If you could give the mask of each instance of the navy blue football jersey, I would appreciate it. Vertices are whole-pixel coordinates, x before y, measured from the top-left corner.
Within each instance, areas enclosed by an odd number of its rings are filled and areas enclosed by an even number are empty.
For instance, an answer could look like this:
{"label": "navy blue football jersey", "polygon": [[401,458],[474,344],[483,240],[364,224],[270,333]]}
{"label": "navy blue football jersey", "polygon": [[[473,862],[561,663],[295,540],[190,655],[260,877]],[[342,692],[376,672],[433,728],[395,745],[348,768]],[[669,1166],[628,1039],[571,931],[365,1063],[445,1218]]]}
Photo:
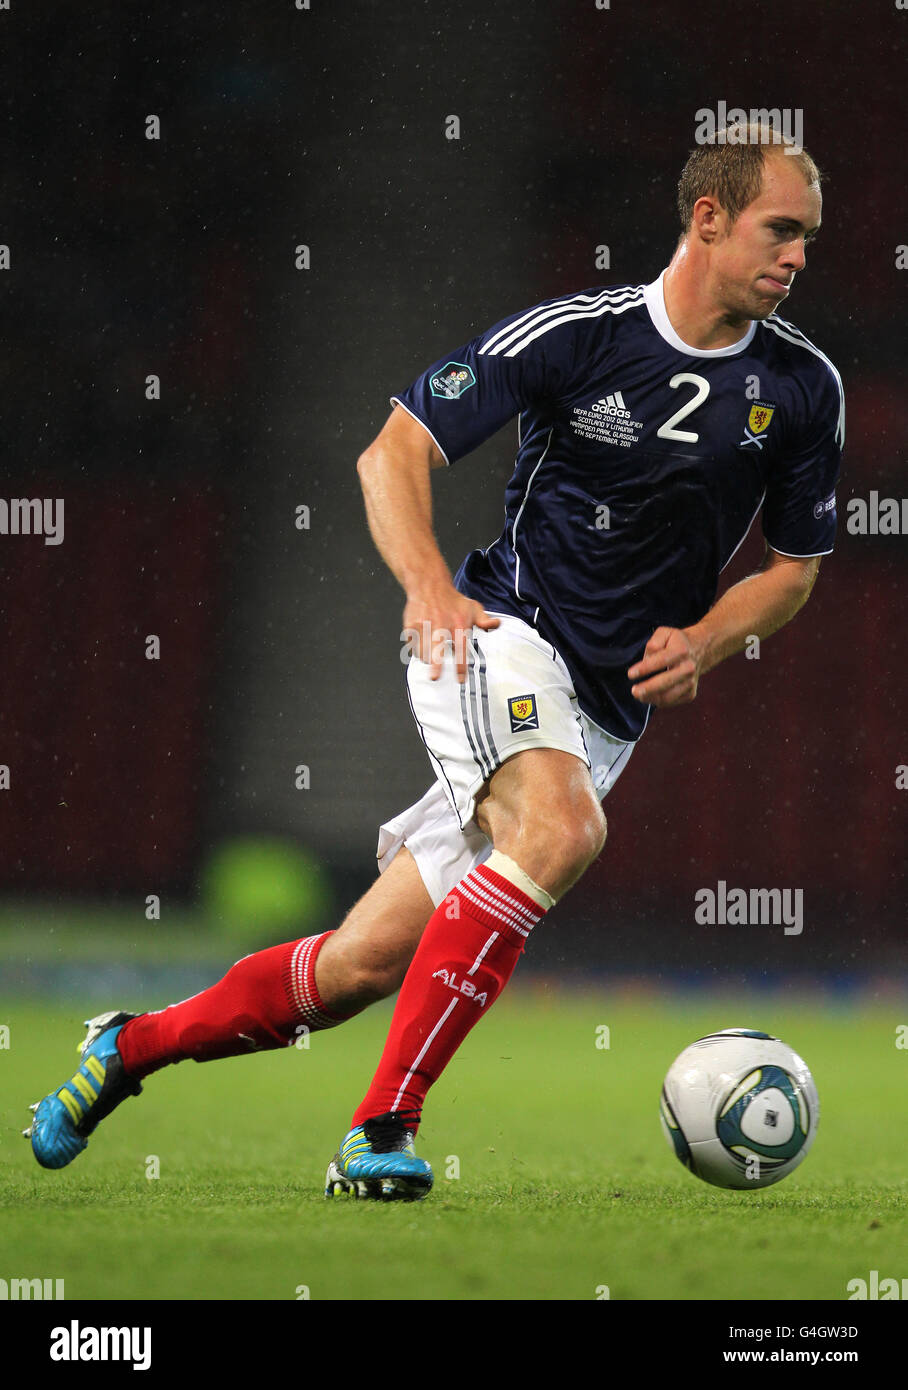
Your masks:
{"label": "navy blue football jersey", "polygon": [[762,508],[763,533],[772,549],[803,558],[831,552],[836,529],[835,489],[844,439],[844,401],[840,377],[831,362],[796,328],[774,314],[725,349],[694,350],[679,338],[667,317],[661,277],[651,285],[600,289],[550,300],[514,315],[437,361],[404,392],[391,398],[425,426],[450,464],[461,458],[518,415],[518,449],[515,469],[506,490],[506,521],[498,540],[469,554],[454,577],[456,587],[491,611],[511,613],[530,623],[560,652],[572,676],[581,710],[614,737],[635,741],[644,729],[650,708],[633,698],[627,673],[657,626],[687,627],[701,619],[715,601],[719,577]]}

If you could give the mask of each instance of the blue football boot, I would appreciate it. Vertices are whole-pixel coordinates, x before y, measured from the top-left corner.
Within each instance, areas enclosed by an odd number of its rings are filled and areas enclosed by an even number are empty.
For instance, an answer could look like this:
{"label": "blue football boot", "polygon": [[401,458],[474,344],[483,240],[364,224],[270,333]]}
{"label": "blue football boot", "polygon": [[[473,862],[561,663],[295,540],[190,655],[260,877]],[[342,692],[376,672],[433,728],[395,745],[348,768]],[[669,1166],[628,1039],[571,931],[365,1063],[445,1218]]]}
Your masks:
{"label": "blue football boot", "polygon": [[140,1094],[142,1086],[125,1073],[117,1046],[117,1038],[123,1025],[138,1015],[122,1012],[108,1012],[85,1022],[89,1032],[79,1048],[82,1060],[78,1070],[70,1080],[32,1107],[34,1118],[30,1127],[22,1133],[30,1139],[36,1159],[45,1168],[58,1169],[68,1165],[87,1145],[87,1138],[101,1121],[126,1097]]}
{"label": "blue football boot", "polygon": [[330,1197],[343,1194],[380,1200],[418,1200],[427,1196],[433,1184],[433,1175],[429,1164],[415,1155],[413,1148],[413,1133],[406,1125],[416,1117],[388,1113],[366,1121],[349,1132],[327,1170],[325,1196]]}

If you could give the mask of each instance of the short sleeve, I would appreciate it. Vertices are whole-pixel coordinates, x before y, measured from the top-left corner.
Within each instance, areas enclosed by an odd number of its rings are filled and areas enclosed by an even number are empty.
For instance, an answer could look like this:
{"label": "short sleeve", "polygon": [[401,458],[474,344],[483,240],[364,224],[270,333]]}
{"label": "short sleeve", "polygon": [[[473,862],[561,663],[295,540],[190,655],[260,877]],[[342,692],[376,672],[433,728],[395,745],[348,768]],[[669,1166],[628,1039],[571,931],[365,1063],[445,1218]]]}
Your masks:
{"label": "short sleeve", "polygon": [[825,364],[810,404],[809,417],[782,454],[768,481],[762,520],[764,538],[774,550],[789,556],[806,557],[831,553],[836,535],[836,485],[839,477],[844,440],[844,397],[840,379],[831,364]]}
{"label": "short sleeve", "polygon": [[440,358],[404,391],[391,397],[391,402],[400,405],[424,425],[449,464],[465,456],[522,411],[556,401],[571,365],[563,359],[571,350],[564,333],[557,331],[535,339],[524,328],[546,317],[549,301],[499,322],[487,332]]}

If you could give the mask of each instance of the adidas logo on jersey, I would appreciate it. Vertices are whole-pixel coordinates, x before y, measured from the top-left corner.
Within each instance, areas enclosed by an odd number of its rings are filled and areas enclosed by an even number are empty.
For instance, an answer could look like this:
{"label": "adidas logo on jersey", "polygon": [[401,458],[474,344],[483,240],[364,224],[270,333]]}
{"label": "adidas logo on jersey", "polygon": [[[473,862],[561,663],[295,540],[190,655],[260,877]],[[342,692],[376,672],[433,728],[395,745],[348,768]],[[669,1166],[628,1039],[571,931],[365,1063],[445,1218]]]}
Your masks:
{"label": "adidas logo on jersey", "polygon": [[630,411],[626,408],[621,391],[599,399],[591,408],[592,413],[602,414],[619,418],[630,419]]}

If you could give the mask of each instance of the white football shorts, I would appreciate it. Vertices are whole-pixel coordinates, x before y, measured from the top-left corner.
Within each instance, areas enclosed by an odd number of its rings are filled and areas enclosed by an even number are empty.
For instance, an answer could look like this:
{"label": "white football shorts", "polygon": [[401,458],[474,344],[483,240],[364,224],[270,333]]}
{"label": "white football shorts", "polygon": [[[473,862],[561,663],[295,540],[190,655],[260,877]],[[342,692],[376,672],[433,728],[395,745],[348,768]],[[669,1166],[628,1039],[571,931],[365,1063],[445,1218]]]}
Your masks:
{"label": "white football shorts", "polygon": [[469,870],[487,858],[494,847],[475,821],[475,797],[500,764],[515,753],[534,747],[557,748],[581,758],[588,766],[600,799],[607,794],[628,762],[634,744],[613,738],[580,711],[571,676],[560,654],[534,628],[512,615],[498,614],[500,626],[489,630],[474,628],[467,648],[468,670],[466,682],[458,683],[450,641],[438,680],[430,680],[429,664],[414,656],[408,662],[407,683],[411,708],[437,779],[421,799],[380,827],[377,851],[379,871],[383,873],[403,844],[410,850],[435,906]]}

